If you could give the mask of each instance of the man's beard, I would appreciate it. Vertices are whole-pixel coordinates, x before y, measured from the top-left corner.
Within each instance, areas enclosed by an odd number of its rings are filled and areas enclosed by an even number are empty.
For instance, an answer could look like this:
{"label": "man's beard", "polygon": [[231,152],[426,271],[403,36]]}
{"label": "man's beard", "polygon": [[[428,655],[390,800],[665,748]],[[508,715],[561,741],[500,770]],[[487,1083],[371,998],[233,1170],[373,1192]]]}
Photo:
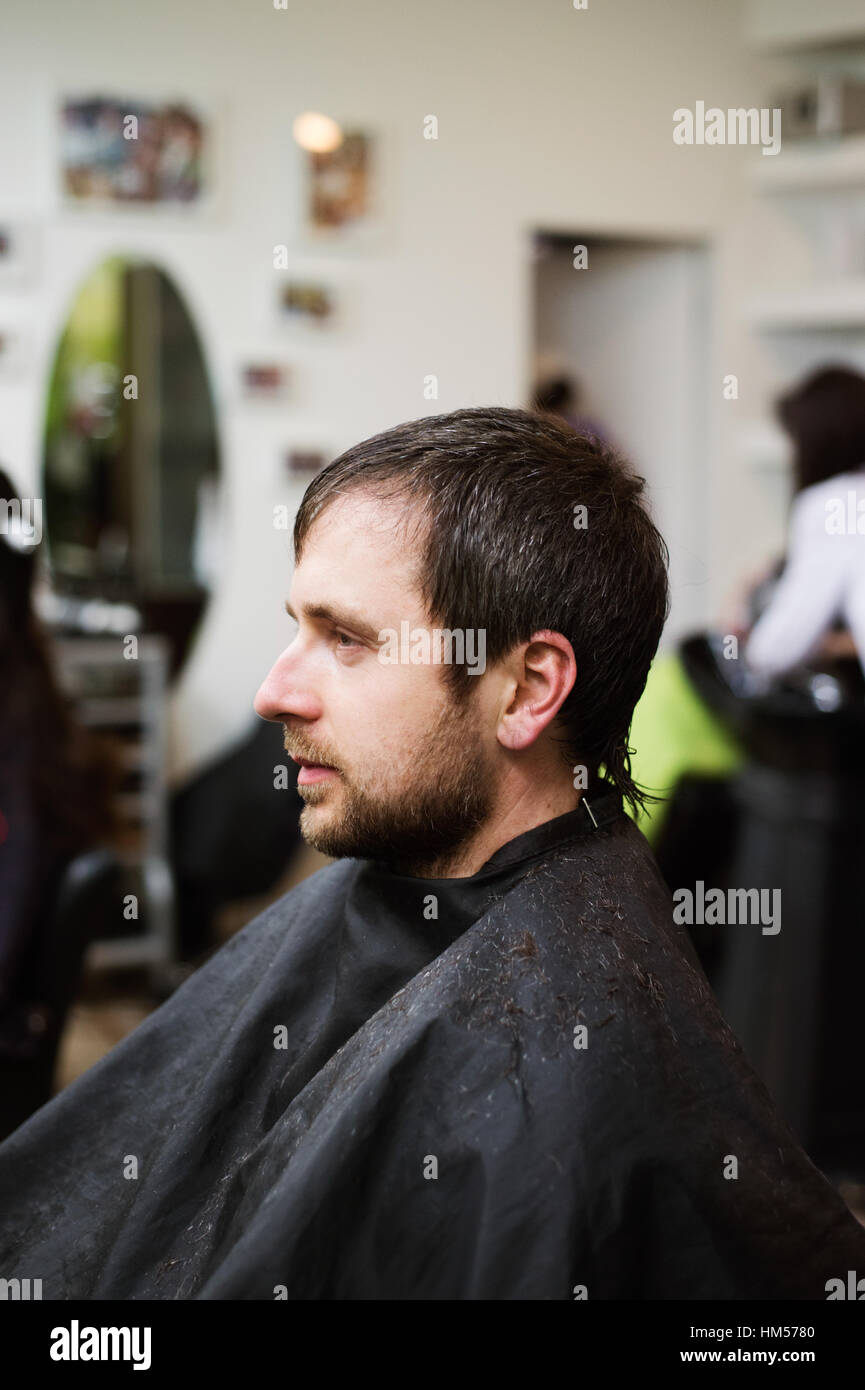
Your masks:
{"label": "man's beard", "polygon": [[423,877],[441,873],[489,816],[493,798],[492,778],[476,727],[473,691],[461,699],[448,694],[448,702],[418,750],[405,750],[405,773],[389,793],[379,794],[371,781],[356,776],[349,779],[324,747],[312,748],[299,732],[286,728],[284,743],[290,754],[337,768],[342,785],[340,814],[323,824],[313,808],[341,790],[330,783],[298,786],[298,791],[307,803],[300,817],[300,830],[309,845],[330,857],[368,858],[382,861],[408,875]]}

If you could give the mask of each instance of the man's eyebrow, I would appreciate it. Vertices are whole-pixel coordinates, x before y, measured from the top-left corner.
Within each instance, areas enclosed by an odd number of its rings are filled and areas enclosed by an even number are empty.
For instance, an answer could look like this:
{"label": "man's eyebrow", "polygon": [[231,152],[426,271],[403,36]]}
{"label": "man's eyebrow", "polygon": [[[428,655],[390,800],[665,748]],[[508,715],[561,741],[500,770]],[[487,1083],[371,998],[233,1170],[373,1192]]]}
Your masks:
{"label": "man's eyebrow", "polygon": [[[379,629],[374,628],[358,614],[349,609],[343,609],[322,603],[302,605],[302,613],[309,619],[329,622],[340,628],[348,628],[375,644],[379,641]],[[285,611],[295,622],[299,621],[295,612],[288,600],[285,600]]]}

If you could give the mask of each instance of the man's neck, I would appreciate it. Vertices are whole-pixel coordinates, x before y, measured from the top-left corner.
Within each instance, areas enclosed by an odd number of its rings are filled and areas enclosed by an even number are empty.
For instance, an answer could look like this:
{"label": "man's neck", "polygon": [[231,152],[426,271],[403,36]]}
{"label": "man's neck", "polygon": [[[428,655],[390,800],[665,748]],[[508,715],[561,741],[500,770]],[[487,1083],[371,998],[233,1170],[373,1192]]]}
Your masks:
{"label": "man's neck", "polygon": [[422,876],[432,878],[456,878],[473,876],[501,848],[515,838],[557,817],[573,811],[579,806],[581,794],[568,783],[559,783],[542,796],[533,795],[527,791],[517,800],[502,806],[490,816],[473,836],[450,855],[425,866]]}

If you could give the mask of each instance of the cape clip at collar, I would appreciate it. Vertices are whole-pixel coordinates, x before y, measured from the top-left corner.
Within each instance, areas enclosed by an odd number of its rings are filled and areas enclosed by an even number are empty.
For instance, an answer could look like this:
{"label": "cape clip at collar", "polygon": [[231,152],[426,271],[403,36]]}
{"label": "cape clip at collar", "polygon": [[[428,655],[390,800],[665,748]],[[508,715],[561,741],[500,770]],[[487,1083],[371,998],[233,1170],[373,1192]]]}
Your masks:
{"label": "cape clip at collar", "polygon": [[585,795],[581,797],[579,805],[583,808],[592,831],[596,831],[605,827],[613,822],[621,813],[621,806],[618,797],[614,794],[606,794],[594,799],[594,808]]}

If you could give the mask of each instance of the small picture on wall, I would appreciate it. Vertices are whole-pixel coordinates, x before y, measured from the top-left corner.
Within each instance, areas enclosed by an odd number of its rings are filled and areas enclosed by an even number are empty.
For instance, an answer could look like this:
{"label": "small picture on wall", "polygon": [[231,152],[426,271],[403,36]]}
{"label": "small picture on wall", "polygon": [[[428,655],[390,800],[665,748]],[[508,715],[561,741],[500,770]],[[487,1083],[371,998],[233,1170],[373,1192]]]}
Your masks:
{"label": "small picture on wall", "polygon": [[335,149],[326,151],[305,150],[306,168],[306,228],[309,235],[315,239],[352,238],[370,228],[377,216],[374,161],[375,141],[372,134],[357,130],[345,130],[342,141]]}
{"label": "small picture on wall", "polygon": [[0,285],[4,286],[32,278],[35,267],[35,251],[36,233],[34,227],[26,227],[21,224],[0,220]]}
{"label": "small picture on wall", "polygon": [[65,98],[61,101],[60,163],[63,194],[67,203],[158,205],[199,204],[207,191],[207,170],[210,154],[209,122],[197,108],[183,101],[158,103],[96,95],[86,98]]}
{"label": "small picture on wall", "polygon": [[285,465],[289,474],[295,476],[299,475],[312,476],[320,472],[331,459],[325,451],[304,446],[290,448],[285,455]]}
{"label": "small picture on wall", "polygon": [[26,360],[24,337],[18,329],[0,326],[0,377],[14,376],[24,370]]}
{"label": "small picture on wall", "polygon": [[243,396],[249,400],[272,401],[283,401],[289,392],[291,372],[287,365],[271,362],[247,362],[241,366],[241,383]]}
{"label": "small picture on wall", "polygon": [[279,303],[282,316],[297,321],[322,324],[331,319],[333,312],[333,298],[328,288],[318,283],[288,281],[281,284],[279,292]]}

